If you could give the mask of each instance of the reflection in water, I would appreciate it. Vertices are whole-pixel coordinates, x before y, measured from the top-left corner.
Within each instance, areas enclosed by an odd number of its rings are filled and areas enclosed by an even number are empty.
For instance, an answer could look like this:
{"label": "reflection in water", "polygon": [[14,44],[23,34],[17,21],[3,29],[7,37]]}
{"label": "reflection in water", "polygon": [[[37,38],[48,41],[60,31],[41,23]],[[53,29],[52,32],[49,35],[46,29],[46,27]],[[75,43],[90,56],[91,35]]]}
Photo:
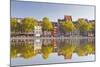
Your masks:
{"label": "reflection in water", "polygon": [[27,59],[32,57],[36,55],[36,52],[34,50],[34,45],[33,47],[32,43],[26,42],[22,42],[16,43],[17,42],[11,44],[11,56],[12,58],[16,58],[18,56],[22,57]]}
{"label": "reflection in water", "polygon": [[33,40],[12,40],[11,43],[11,60],[15,59],[19,57],[19,58],[28,59],[26,60],[34,58],[35,59],[38,55],[42,55],[40,56],[44,59],[42,60],[48,60],[50,55],[54,53],[57,53],[57,56],[61,56],[65,59],[64,60],[68,59],[72,59],[73,54],[76,53],[79,57],[82,56],[94,55],[95,54],[95,50],[94,39],[35,39]]}

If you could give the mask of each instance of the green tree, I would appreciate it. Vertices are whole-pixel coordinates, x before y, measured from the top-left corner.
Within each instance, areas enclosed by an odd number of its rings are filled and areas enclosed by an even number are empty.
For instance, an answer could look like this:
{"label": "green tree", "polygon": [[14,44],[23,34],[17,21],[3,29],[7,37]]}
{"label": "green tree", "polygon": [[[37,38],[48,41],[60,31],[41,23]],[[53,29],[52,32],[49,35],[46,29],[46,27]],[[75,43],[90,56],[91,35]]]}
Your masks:
{"label": "green tree", "polygon": [[93,22],[91,23],[92,27],[92,30],[95,30],[95,22]]}
{"label": "green tree", "polygon": [[10,20],[11,26],[11,30],[12,32],[16,32],[17,23],[17,19],[15,18],[11,18]]}
{"label": "green tree", "polygon": [[65,26],[68,32],[72,32],[75,31],[75,27],[72,21],[68,21],[68,23],[67,21]]}
{"label": "green tree", "polygon": [[72,21],[62,21],[61,23],[60,21],[61,31],[65,33],[68,32],[72,32],[76,30],[76,29]]}
{"label": "green tree", "polygon": [[92,30],[92,24],[87,22],[83,19],[78,19],[79,25],[79,30],[83,32],[86,31],[87,32]]}
{"label": "green tree", "polygon": [[25,32],[29,32],[33,31],[34,27],[35,26],[37,22],[34,18],[28,17],[25,18],[21,20],[23,21],[21,21],[22,23],[24,33]]}
{"label": "green tree", "polygon": [[49,19],[50,18],[44,17],[43,20],[43,26],[42,26],[44,31],[49,31],[53,30],[53,25]]}
{"label": "green tree", "polygon": [[87,22],[83,19],[78,19],[79,24],[79,28],[78,29],[80,30],[80,34],[83,35],[85,34],[86,35],[90,32],[92,31],[93,27],[91,23]]}

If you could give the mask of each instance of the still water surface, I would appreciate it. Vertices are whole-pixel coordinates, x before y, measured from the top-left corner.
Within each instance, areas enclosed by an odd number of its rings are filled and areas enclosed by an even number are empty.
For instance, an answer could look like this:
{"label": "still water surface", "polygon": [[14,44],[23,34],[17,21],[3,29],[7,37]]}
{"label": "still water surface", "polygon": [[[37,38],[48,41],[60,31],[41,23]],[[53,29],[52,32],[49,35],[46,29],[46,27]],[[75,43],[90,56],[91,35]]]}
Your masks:
{"label": "still water surface", "polygon": [[34,39],[28,40],[28,39],[26,40],[12,40],[11,43],[11,66],[22,65],[31,65],[42,64],[57,63],[62,63],[75,62],[90,61],[94,61],[95,59],[95,46],[94,39]]}

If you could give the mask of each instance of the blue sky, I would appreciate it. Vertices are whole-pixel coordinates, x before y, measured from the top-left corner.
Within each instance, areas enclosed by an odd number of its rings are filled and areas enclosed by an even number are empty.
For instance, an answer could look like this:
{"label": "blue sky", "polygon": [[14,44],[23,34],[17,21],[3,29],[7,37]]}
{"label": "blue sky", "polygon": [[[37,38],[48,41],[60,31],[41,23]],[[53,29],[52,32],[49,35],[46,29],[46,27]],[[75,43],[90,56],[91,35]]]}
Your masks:
{"label": "blue sky", "polygon": [[95,15],[94,12],[95,14],[94,10],[95,10],[94,6],[89,6],[75,5],[60,4],[48,3],[42,3],[32,2],[28,1],[30,2],[22,1],[18,1],[12,0],[11,3],[11,17],[23,18],[24,17],[34,17],[35,19],[42,20],[42,18],[46,16],[47,18],[48,16],[51,21],[58,21],[56,20],[60,18],[61,19],[65,18],[64,17],[64,15],[71,15],[74,21],[78,19],[79,18],[86,18],[90,20],[94,20],[95,19]]}

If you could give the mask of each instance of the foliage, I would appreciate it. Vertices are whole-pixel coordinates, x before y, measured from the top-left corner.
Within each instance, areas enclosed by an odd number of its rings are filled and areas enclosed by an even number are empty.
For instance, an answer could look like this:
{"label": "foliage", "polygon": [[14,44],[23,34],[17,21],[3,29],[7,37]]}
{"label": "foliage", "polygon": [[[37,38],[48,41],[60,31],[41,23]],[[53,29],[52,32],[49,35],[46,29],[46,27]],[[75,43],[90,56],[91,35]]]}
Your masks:
{"label": "foliage", "polygon": [[95,48],[93,44],[89,43],[87,43],[87,45],[86,43],[84,47],[88,54],[93,54],[95,50]]}
{"label": "foliage", "polygon": [[95,48],[93,44],[89,43],[86,44],[82,45],[81,45],[76,48],[76,53],[80,56],[84,56],[90,54],[94,54]]}
{"label": "foliage", "polygon": [[16,31],[17,23],[17,19],[15,18],[11,18],[10,22],[11,24],[11,31]]}
{"label": "foliage", "polygon": [[85,46],[81,46],[81,45],[77,47],[75,51],[76,52],[78,56],[85,56],[86,55],[86,51],[83,47]]}
{"label": "foliage", "polygon": [[62,21],[61,23],[60,21],[61,30],[64,32],[71,32],[75,31],[76,28],[75,27],[72,21]]}
{"label": "foliage", "polygon": [[37,22],[34,18],[27,17],[23,19],[22,18],[21,24],[22,22],[23,29],[26,33],[27,32],[33,31],[34,27],[35,26]]}
{"label": "foliage", "polygon": [[33,45],[31,43],[27,43],[27,45],[26,43],[22,49],[21,48],[21,53],[22,55],[21,56],[26,59],[29,59],[36,55],[36,53],[35,53]]}
{"label": "foliage", "polygon": [[59,50],[62,55],[63,55],[65,59],[70,59],[72,56],[73,52],[75,49],[75,47],[71,44],[63,44],[60,48],[60,50]]}
{"label": "foliage", "polygon": [[20,56],[26,59],[29,59],[35,56],[36,55],[36,51],[35,53],[34,48],[32,44],[30,43],[18,43],[16,44],[12,44],[11,49],[11,57],[13,58],[17,57],[17,53],[18,54],[22,55]]}
{"label": "foliage", "polygon": [[79,30],[83,32],[83,31],[87,31],[87,32],[92,30],[93,26],[92,28],[92,24],[87,22],[83,19],[80,19],[78,20],[79,24]]}
{"label": "foliage", "polygon": [[41,52],[42,50],[42,55],[44,59],[47,59],[49,56],[51,52],[52,54],[53,48],[54,47],[50,44],[46,44],[48,45],[43,45],[42,48]]}
{"label": "foliage", "polygon": [[12,58],[16,58],[17,57],[18,49],[17,51],[16,46],[13,46],[16,44],[11,44],[11,55],[10,53],[11,57]]}
{"label": "foliage", "polygon": [[43,26],[42,26],[44,31],[49,31],[53,30],[53,26],[49,19],[50,18],[44,17],[43,20]]}

